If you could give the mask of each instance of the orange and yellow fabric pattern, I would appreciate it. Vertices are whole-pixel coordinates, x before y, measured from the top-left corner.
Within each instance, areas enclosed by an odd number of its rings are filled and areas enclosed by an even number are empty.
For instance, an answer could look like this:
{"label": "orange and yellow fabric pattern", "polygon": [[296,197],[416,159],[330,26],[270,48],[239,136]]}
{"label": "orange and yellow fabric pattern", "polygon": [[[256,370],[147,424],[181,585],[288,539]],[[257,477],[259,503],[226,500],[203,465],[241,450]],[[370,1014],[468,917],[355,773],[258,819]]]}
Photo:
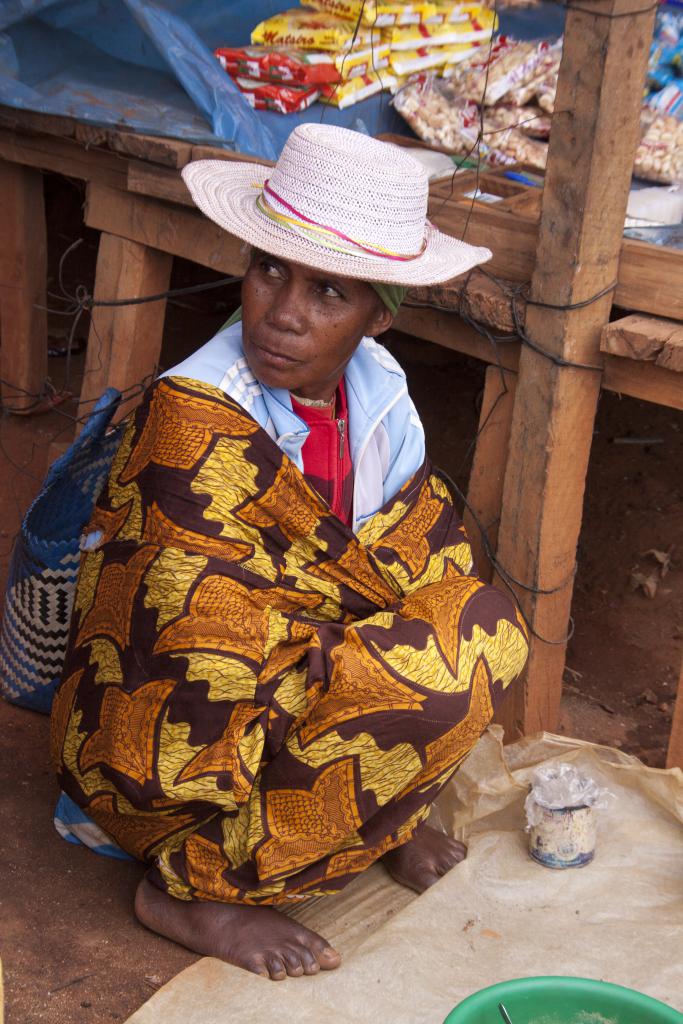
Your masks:
{"label": "orange and yellow fabric pattern", "polygon": [[260,426],[221,390],[186,378],[166,378],[156,383],[131,419],[88,532],[94,540],[82,561],[65,672],[52,709],[52,753],[62,787],[123,849],[151,864],[151,880],[177,898],[275,904],[337,891],[380,856],[409,838],[440,790],[479,737],[526,660],[527,638],[520,616],[508,597],[473,576],[470,547],[446,486],[427,464],[356,534],[338,518]]}

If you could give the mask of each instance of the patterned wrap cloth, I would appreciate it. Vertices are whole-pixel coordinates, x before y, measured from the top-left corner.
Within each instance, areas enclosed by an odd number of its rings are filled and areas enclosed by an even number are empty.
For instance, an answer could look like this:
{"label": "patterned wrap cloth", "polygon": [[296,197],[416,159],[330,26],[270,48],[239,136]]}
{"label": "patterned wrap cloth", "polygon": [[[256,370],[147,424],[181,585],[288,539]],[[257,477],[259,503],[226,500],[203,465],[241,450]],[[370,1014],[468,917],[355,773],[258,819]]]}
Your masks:
{"label": "patterned wrap cloth", "polygon": [[189,379],[166,378],[154,384],[128,426],[88,533],[99,543],[83,556],[64,675],[52,712],[52,754],[63,788],[124,850],[151,863],[150,880],[176,897],[270,905],[337,891],[385,852],[407,840],[428,814],[429,805],[483,732],[507,686],[519,675],[528,653],[525,629],[511,600],[472,575],[471,551],[447,489],[427,464],[356,534],[339,520],[262,428],[221,390]]}

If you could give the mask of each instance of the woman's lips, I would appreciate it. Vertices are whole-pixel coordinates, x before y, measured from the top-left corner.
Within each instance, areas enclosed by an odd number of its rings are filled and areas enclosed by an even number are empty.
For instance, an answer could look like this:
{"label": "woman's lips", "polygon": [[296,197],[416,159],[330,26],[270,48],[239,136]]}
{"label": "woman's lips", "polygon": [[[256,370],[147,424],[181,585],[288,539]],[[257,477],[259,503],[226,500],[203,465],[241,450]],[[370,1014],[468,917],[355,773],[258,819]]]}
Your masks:
{"label": "woman's lips", "polygon": [[274,367],[290,367],[301,362],[301,361],[290,356],[280,351],[266,347],[252,341],[253,348],[256,350],[257,357],[262,364],[267,364]]}

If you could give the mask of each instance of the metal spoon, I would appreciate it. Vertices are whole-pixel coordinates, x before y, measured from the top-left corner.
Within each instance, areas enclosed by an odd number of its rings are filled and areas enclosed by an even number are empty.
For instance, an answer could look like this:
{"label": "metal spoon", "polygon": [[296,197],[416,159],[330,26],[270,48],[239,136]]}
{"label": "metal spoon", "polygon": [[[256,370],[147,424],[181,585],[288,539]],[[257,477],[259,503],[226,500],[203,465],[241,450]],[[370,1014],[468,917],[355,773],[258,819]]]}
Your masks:
{"label": "metal spoon", "polygon": [[505,1007],[502,1003],[498,1003],[498,1008],[502,1018],[505,1024],[512,1024],[512,1021]]}

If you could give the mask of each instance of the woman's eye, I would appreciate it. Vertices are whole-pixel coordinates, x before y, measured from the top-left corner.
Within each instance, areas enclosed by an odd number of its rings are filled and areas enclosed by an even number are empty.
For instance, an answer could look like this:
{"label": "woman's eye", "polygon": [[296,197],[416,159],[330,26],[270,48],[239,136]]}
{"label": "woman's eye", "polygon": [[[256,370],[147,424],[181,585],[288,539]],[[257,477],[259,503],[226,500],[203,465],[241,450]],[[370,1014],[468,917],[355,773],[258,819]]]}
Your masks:
{"label": "woman's eye", "polygon": [[329,297],[333,297],[338,298],[342,297],[341,292],[334,286],[326,282],[322,282],[319,286],[320,290],[324,296]]}
{"label": "woman's eye", "polygon": [[260,262],[260,266],[263,272],[269,276],[280,276],[280,272],[279,268],[277,264],[270,260],[263,260]]}

